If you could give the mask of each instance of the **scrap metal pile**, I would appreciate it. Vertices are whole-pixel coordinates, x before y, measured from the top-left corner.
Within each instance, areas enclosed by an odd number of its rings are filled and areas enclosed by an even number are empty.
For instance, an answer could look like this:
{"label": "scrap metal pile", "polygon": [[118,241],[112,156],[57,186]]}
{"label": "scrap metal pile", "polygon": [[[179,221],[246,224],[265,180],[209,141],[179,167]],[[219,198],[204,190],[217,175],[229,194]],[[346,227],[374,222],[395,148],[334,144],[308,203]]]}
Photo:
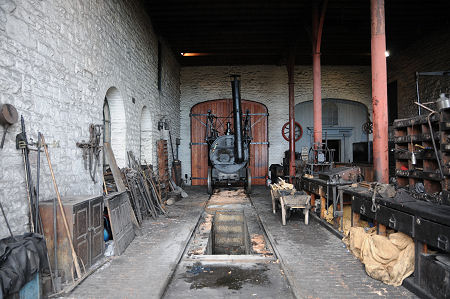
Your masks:
{"label": "scrap metal pile", "polygon": [[149,215],[154,218],[161,214],[165,215],[166,213],[161,195],[157,187],[158,182],[155,179],[152,169],[147,165],[144,167],[140,165],[135,158],[132,152],[128,152],[129,164],[129,168],[122,169],[122,174],[125,179],[126,185],[130,192],[131,198],[131,203],[138,222],[141,223],[144,216]]}

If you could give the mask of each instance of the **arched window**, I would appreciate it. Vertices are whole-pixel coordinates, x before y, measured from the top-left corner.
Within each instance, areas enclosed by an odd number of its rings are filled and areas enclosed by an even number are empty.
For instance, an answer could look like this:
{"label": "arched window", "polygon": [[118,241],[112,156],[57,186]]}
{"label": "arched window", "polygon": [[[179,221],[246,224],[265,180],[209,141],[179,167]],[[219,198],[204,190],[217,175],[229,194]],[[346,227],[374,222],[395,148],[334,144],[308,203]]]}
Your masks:
{"label": "arched window", "polygon": [[[111,143],[111,118],[109,105],[106,96],[104,100],[103,111],[103,124],[104,128],[103,135],[103,143]],[[104,170],[106,170],[109,166],[106,159],[105,152],[104,150],[103,152],[103,162]]]}
{"label": "arched window", "polygon": [[112,87],[107,90],[103,107],[103,113],[105,129],[104,136],[104,142],[109,142],[115,157],[118,166],[122,167],[126,166],[126,120],[124,104],[122,97],[118,89],[114,87]]}
{"label": "arched window", "polygon": [[336,104],[332,102],[328,102],[323,105],[322,112],[322,121],[324,126],[337,126],[338,124],[338,108]]}

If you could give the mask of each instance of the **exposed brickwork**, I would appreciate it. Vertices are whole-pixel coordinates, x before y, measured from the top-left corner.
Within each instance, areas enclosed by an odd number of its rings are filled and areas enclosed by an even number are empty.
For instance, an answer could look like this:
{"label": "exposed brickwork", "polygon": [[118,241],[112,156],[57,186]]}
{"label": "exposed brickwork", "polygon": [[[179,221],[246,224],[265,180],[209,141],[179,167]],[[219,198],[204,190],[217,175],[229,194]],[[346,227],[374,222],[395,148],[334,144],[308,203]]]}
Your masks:
{"label": "exposed brickwork", "polygon": [[[405,118],[417,115],[418,111],[418,106],[412,103],[417,100],[416,91],[415,72],[446,71],[450,70],[450,35],[447,33],[433,35],[412,44],[406,49],[397,53],[392,53],[392,56],[388,58],[388,82],[392,82],[397,80],[398,88],[398,118]],[[419,79],[420,92],[421,102],[435,101],[439,96],[440,92],[450,93],[450,76],[437,78],[423,77]]]}
{"label": "exposed brickwork", "polygon": [[[94,185],[90,179],[89,172],[84,169],[81,150],[75,146],[76,141],[87,140],[89,135],[88,127],[90,123],[102,124],[103,99],[110,88],[115,87],[119,92],[125,118],[123,124],[125,142],[120,143],[122,154],[118,158],[119,166],[125,165],[124,151],[131,150],[138,156],[140,141],[140,120],[142,108],[146,106],[150,114],[152,143],[161,137],[157,127],[157,122],[161,116],[169,115],[174,137],[179,136],[179,66],[169,48],[163,44],[162,91],[157,89],[157,37],[153,31],[150,21],[139,1],[81,1],[61,0],[57,1],[3,0],[0,4],[0,83],[0,102],[13,104],[25,118],[29,137],[36,141],[38,129],[44,134],[50,146],[50,153],[61,195],[92,195],[101,193],[101,181]],[[9,129],[4,148],[0,153],[0,197],[15,233],[26,232],[28,211],[22,158],[15,146],[15,136],[19,131],[20,125],[14,125]],[[51,199],[54,194],[46,161],[42,159],[41,199]],[[0,216],[0,238],[7,235],[6,226]],[[37,153],[33,152],[30,157],[34,168]],[[150,155],[155,163],[156,150],[154,146]],[[116,144],[112,150],[119,150]]]}
{"label": "exposed brickwork", "polygon": [[[241,95],[243,99],[258,101],[266,105],[269,112],[269,164],[282,162],[284,151],[288,149],[288,143],[281,137],[281,129],[284,123],[288,121],[288,100],[287,71],[285,66],[223,66],[221,67],[182,67],[181,72],[181,139],[180,155],[183,165],[183,174],[187,173],[190,177],[190,121],[189,114],[192,106],[203,101],[226,98],[231,98],[230,74],[241,74]],[[366,104],[371,112],[371,83],[370,67],[346,66],[322,66],[322,98],[334,98],[358,101]],[[296,66],[295,71],[295,102],[297,103],[312,99],[312,68],[308,66]]]}

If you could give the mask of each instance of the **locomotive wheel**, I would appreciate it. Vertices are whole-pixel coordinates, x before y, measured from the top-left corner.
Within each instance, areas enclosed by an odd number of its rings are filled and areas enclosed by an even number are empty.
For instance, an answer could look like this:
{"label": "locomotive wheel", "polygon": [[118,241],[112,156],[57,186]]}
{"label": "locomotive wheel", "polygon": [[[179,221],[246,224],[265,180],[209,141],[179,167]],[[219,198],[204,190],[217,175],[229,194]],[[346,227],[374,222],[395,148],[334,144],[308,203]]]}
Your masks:
{"label": "locomotive wheel", "polygon": [[245,190],[247,194],[251,194],[251,171],[249,167],[247,167],[246,176]]}
{"label": "locomotive wheel", "polygon": [[207,193],[211,195],[213,194],[212,177],[212,168],[210,167],[208,168],[207,179]]}
{"label": "locomotive wheel", "polygon": [[[303,130],[301,126],[298,122],[295,122],[295,126],[294,137],[295,142],[299,141],[302,137],[303,133]],[[289,141],[289,135],[290,129],[289,122],[287,122],[283,125],[282,130],[282,134],[283,138],[287,141]]]}

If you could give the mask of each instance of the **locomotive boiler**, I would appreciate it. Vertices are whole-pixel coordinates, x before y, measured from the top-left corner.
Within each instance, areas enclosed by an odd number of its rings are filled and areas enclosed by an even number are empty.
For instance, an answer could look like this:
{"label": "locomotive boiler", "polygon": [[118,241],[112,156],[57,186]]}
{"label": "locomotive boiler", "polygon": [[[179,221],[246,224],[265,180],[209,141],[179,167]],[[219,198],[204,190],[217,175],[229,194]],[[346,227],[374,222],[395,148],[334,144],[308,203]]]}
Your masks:
{"label": "locomotive boiler", "polygon": [[218,122],[221,123],[220,118],[211,113],[211,110],[208,111],[206,125],[206,141],[208,144],[208,154],[209,162],[207,180],[207,190],[209,194],[212,194],[215,185],[241,185],[243,184],[247,193],[251,193],[251,172],[249,167],[251,134],[250,114],[248,110],[243,115],[242,110],[240,94],[240,75],[231,75],[233,111],[233,129],[227,117],[225,132],[220,136],[217,128]]}

